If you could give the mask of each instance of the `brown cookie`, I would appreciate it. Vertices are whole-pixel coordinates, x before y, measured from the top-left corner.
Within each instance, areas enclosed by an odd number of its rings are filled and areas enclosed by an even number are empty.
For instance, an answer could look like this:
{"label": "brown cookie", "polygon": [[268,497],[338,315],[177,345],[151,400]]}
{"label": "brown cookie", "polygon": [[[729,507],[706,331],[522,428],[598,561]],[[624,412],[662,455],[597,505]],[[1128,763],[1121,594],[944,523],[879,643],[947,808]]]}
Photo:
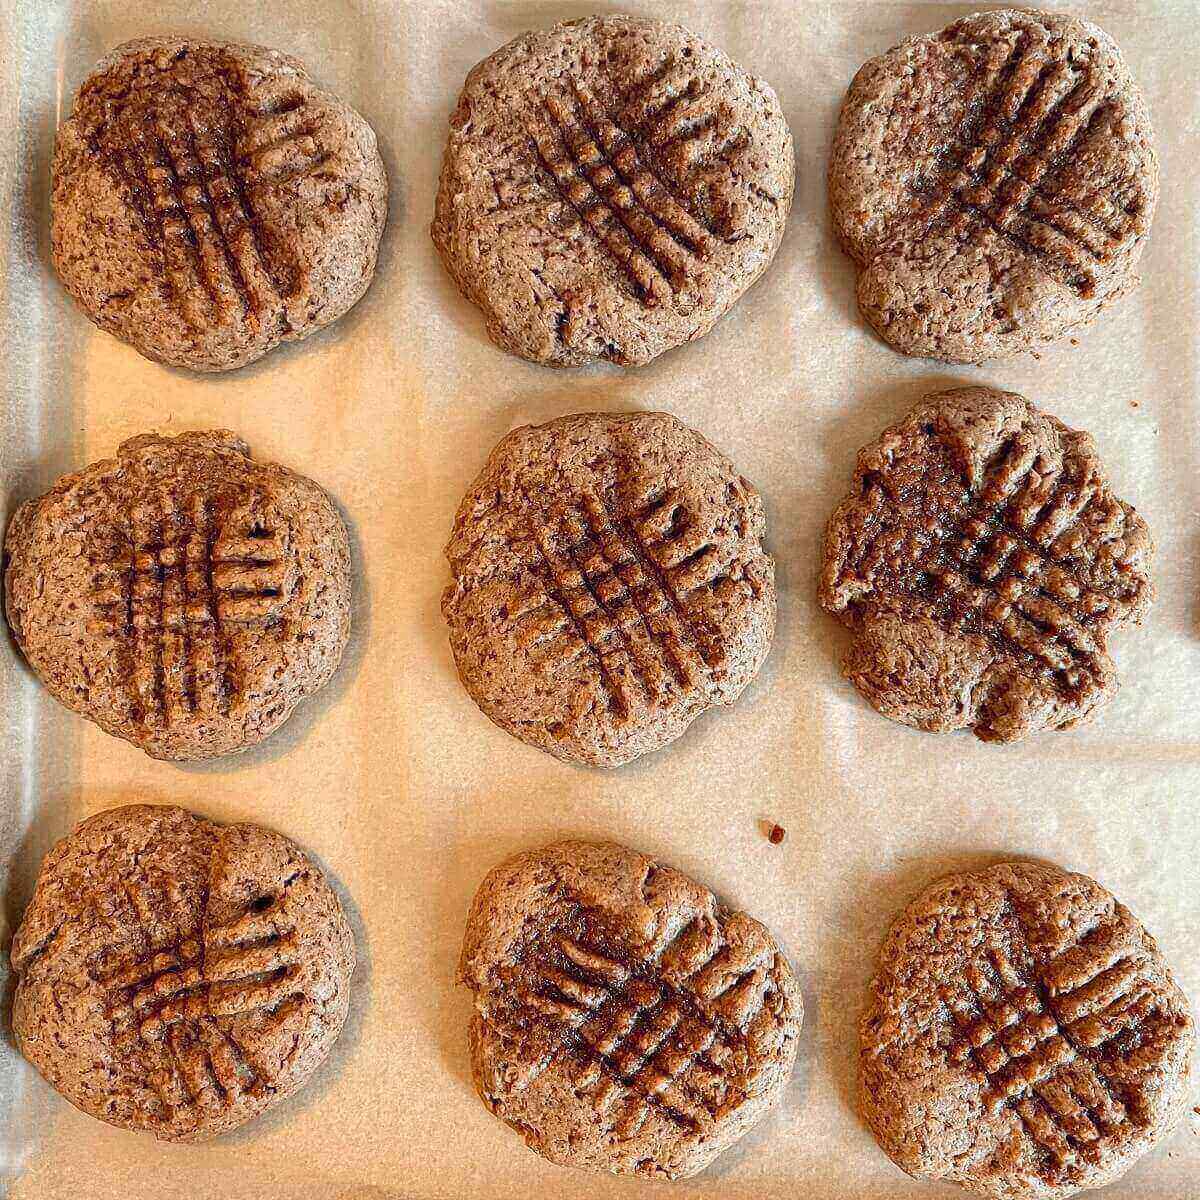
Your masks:
{"label": "brown cookie", "polygon": [[1046,728],[1069,728],[1114,696],[1119,683],[1106,646],[1110,630],[1143,617],[1154,596],[1149,570],[1154,545],[1143,518],[1111,493],[1091,435],[1069,429],[1016,394],[966,387],[927,396],[910,414],[861,451],[851,493],[834,512],[826,533],[820,595],[822,605],[856,633],[842,669],[871,703],[886,717],[932,732],[971,728],[984,741],[1011,741]]}
{"label": "brown cookie", "polygon": [[51,491],[17,510],[5,539],[5,608],[15,639],[31,666],[58,701],[160,759],[200,759],[236,752],[256,744],[286,721],[298,703],[323,686],[335,672],[349,637],[351,587],[349,544],[345,526],[326,494],[314,482],[277,465],[254,463],[245,444],[225,431],[183,433],[174,439],[146,434],[121,444],[117,456],[60,479]]}
{"label": "brown cookie", "polygon": [[956,362],[981,362],[1037,347],[1091,321],[1102,309],[1133,287],[1158,196],[1158,167],[1146,105],[1115,43],[1098,27],[1066,14],[1008,10],[966,16],[935,34],[912,38],[860,68],[842,108],[828,170],[833,221],[841,242],[858,265],[858,303],[869,324],[898,351]]}
{"label": "brown cookie", "polygon": [[505,731],[562,759],[613,767],[668,744],[708,707],[734,701],[762,665],[772,639],[775,616],[774,563],[761,547],[765,523],[761,496],[708,441],[669,415],[591,413],[517,429],[501,441],[460,505],[447,551],[453,577],[442,604],[460,677],[477,705]]}
{"label": "brown cookie", "polygon": [[299,339],[341,317],[362,295],[371,281],[387,208],[387,181],[373,131],[356,111],[315,85],[300,62],[273,49],[157,36],[128,42],[105,57],[79,89],[70,117],[59,130],[52,174],[52,253],[55,267],[68,291],[94,322],[152,359],[201,371],[222,371],[250,363],[283,341]]}
{"label": "brown cookie", "polygon": [[12,1021],[20,1050],[53,1087],[84,1112],[117,1126],[150,1132],[164,1141],[198,1141],[240,1126],[300,1088],[327,1055],[344,1023],[355,960],[355,943],[336,896],[318,868],[291,841],[255,825],[221,826],[179,808],[136,805],[101,812],[57,844],[43,862],[36,889],[15,936],[10,957],[18,979]]}
{"label": "brown cookie", "polygon": [[975,1193],[1004,1200],[1063,1197],[1113,1181],[1170,1132],[1184,1106],[1194,1030],[1186,999],[1172,979],[1152,937],[1112,895],[1090,878],[1027,862],[1015,862],[944,879],[930,887],[903,912],[888,935],[861,1027],[861,1108],[884,1152],[912,1176],[956,1183]]}
{"label": "brown cookie", "polygon": [[794,191],[794,155],[791,137],[774,90],[689,31],[677,25],[627,16],[594,16],[521,36],[472,69],[452,117],[431,236],[462,293],[482,309],[491,337],[501,348],[537,362],[564,368],[604,359],[635,366],[707,332],[767,267],[779,247]]}
{"label": "brown cookie", "polygon": [[487,1108],[519,1132],[532,1149],[554,1162],[598,1171],[677,1178],[696,1174],[745,1133],[778,1099],[790,1077],[803,1015],[802,997],[790,967],[766,928],[743,913],[726,910],[709,891],[680,873],[619,845],[567,841],[519,855],[490,871],[473,900],[458,975],[475,995],[470,1044],[474,1082]]}

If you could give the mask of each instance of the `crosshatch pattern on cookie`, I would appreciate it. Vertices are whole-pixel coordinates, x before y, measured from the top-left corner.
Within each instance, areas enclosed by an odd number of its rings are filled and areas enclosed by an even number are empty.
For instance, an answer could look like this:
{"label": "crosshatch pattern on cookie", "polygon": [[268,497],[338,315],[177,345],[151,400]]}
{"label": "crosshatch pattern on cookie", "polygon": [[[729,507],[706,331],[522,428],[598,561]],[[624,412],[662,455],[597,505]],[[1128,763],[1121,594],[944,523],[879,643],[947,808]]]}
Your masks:
{"label": "crosshatch pattern on cookie", "polygon": [[277,619],[290,600],[298,581],[298,569],[287,523],[250,493],[234,498],[192,493],[181,507],[166,490],[153,501],[112,497],[124,519],[115,542],[95,543],[91,630],[116,638],[132,716],[145,725],[159,725],[202,712],[227,714],[240,693],[235,649],[229,635],[235,627],[264,626]]}
{"label": "crosshatch pattern on cookie", "polygon": [[1076,1165],[1101,1163],[1108,1148],[1126,1141],[1130,1133],[1149,1124],[1144,1102],[1119,1069],[1122,1057],[1150,1034],[1151,1026],[1169,1024],[1151,973],[1151,957],[1139,946],[1129,944],[1120,921],[1106,916],[1084,936],[1044,963],[1035,963],[1019,918],[1012,939],[992,938],[956,980],[943,986],[939,995],[957,1037],[947,1052],[950,1064],[971,1069],[978,1077],[984,1106],[993,1113],[1008,1109],[1017,1121],[1021,1136],[1034,1144],[1046,1166],[1046,1179],[1056,1179]]}
{"label": "crosshatch pattern on cookie", "polygon": [[548,514],[539,513],[531,496],[528,533],[516,547],[531,579],[519,602],[509,608],[507,620],[516,631],[517,646],[531,651],[535,662],[552,671],[587,659],[602,682],[614,715],[626,718],[639,701],[660,705],[673,697],[707,691],[728,658],[722,635],[695,602],[706,590],[721,594],[744,587],[757,596],[763,585],[749,564],[733,564],[717,539],[696,524],[675,489],[666,489],[638,506],[592,491]]}
{"label": "crosshatch pattern on cookie", "polygon": [[249,93],[236,70],[210,53],[211,67],[193,87],[158,76],[113,104],[89,140],[93,150],[121,185],[161,269],[161,288],[193,327],[203,329],[242,320],[255,325],[265,320],[301,287],[298,269],[281,238],[266,225],[259,202],[266,193],[284,191],[300,199],[299,182],[312,181],[319,190],[337,178],[323,134],[323,121],[299,91],[273,84]]}
{"label": "crosshatch pattern on cookie", "polygon": [[587,919],[580,913],[540,935],[499,1004],[512,1003],[535,1025],[541,1052],[526,1062],[513,1088],[522,1091],[553,1066],[566,1066],[576,1091],[622,1139],[634,1136],[653,1113],[689,1135],[701,1136],[751,1094],[760,1056],[784,1004],[774,982],[776,951],[764,945],[734,947],[727,941],[719,922],[704,914],[686,915],[662,933],[645,957],[627,957],[595,933],[580,933]]}
{"label": "crosshatch pattern on cookie", "polygon": [[750,133],[686,66],[671,58],[622,89],[602,72],[590,79],[570,78],[561,90],[546,92],[528,128],[533,154],[556,191],[623,272],[647,307],[686,293],[702,281],[704,263],[712,257],[721,241],[736,241],[743,233],[746,207],[735,198],[733,176],[738,157],[749,147]]}
{"label": "crosshatch pattern on cookie", "polygon": [[143,943],[133,955],[98,963],[92,979],[101,988],[114,1042],[145,1058],[158,1105],[140,1115],[152,1122],[174,1123],[193,1110],[209,1113],[229,1108],[241,1097],[268,1095],[278,1074],[277,1065],[260,1057],[248,1045],[243,1032],[250,1031],[257,1042],[269,1037],[311,1001],[306,994],[296,930],[285,909],[286,884],[281,892],[262,895],[226,921],[209,925],[201,916],[158,946],[149,934],[150,916],[161,898],[154,889],[135,883],[117,891],[113,902]]}
{"label": "crosshatch pattern on cookie", "polygon": [[1051,46],[1037,43],[1025,32],[1003,60],[994,55],[967,80],[964,106],[967,116],[941,152],[933,172],[912,182],[915,204],[909,218],[928,232],[947,226],[963,234],[986,227],[1016,247],[1033,264],[1086,299],[1093,297],[1107,266],[1149,230],[1140,202],[1118,203],[1095,188],[1072,187],[1058,178],[1088,139],[1121,119],[1121,101],[1094,69],[1072,65]]}
{"label": "crosshatch pattern on cookie", "polygon": [[[970,487],[931,427],[928,433],[932,454],[899,465],[893,479],[886,474],[866,478],[862,510],[854,515],[854,544],[839,573],[841,585],[853,580],[866,601],[877,591],[884,595],[908,594],[935,601],[937,615],[952,630],[981,633],[1002,644],[1031,670],[1068,692],[1080,690],[1106,670],[1105,630],[1142,602],[1148,582],[1127,569],[1124,558],[1127,512],[1108,490],[1093,461],[1066,443],[1061,467],[1053,468],[1023,431],[1011,436],[992,456],[977,486]],[[897,576],[885,564],[898,558],[913,565],[907,576]]]}

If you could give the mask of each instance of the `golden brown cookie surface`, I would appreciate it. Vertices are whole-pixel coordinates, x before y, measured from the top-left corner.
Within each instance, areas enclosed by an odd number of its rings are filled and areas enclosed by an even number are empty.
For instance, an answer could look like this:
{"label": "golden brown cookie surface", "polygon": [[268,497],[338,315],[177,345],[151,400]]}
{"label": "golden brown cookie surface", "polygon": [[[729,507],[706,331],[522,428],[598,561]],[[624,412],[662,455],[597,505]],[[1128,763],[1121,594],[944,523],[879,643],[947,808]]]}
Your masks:
{"label": "golden brown cookie surface", "polygon": [[1168,1134],[1182,1111],[1195,1030],[1189,1008],[1153,941],[1134,917],[1094,880],[1047,865],[1017,862],[947,878],[931,886],[902,913],[889,933],[861,1027],[861,1108],[880,1145],[904,1170],[917,1177],[948,1181],[997,1200],[1052,1200],[1112,1181]]}
{"label": "golden brown cookie surface", "polygon": [[282,341],[298,339],[340,317],[360,298],[370,282],[387,210],[387,182],[373,131],[354,110],[318,87],[296,59],[261,47],[173,38],[145,38],[116,47],[85,81],[58,136],[53,169],[52,244],[54,265],[68,290],[92,320],[154,360],[203,371],[229,370],[253,361]]}
{"label": "golden brown cookie surface", "polygon": [[625,365],[645,363],[666,350],[704,334],[768,266],[780,244],[793,193],[794,155],[790,134],[774,91],[691,32],[674,24],[624,16],[602,16],[566,23],[520,36],[471,70],[452,118],[431,236],[462,293],[482,309],[493,341],[516,355],[563,368],[602,359]]}
{"label": "golden brown cookie surface", "polygon": [[460,677],[479,708],[510,734],[566,760],[613,767],[668,744],[708,707],[734,701],[761,667],[773,636],[775,613],[774,562],[761,548],[766,523],[761,496],[704,437],[668,415],[590,413],[514,430],[498,445],[459,508],[447,552],[453,578],[442,604]]}
{"label": "golden brown cookie surface", "polygon": [[1100,310],[1133,288],[1158,196],[1158,166],[1146,104],[1116,44],[1098,27],[1068,14],[1004,10],[967,16],[934,34],[909,39],[859,70],[843,104],[829,164],[829,190],[835,229],[859,270],[857,290],[861,312],[882,338],[904,353],[960,362],[978,362],[1031,350],[1093,320]]}
{"label": "golden brown cookie surface", "polygon": [[149,1132],[165,1140],[198,1141],[234,1129],[298,1089],[326,1056],[345,1020],[355,957],[354,941],[337,899],[318,868],[286,838],[253,825],[221,826],[180,809],[134,805],[103,812],[81,824],[48,854],[12,947],[12,963],[18,978],[12,1021],[19,1047],[50,1083],[80,1109],[111,1124]]}
{"label": "golden brown cookie surface", "polygon": [[1094,440],[1039,411],[1021,396],[980,387],[934,393],[860,452],[852,490],[832,516],[826,533],[820,599],[823,606],[854,631],[855,640],[844,661],[844,672],[882,714],[920,729],[938,731],[971,728],[983,740],[1010,741],[1047,728],[1067,728],[1113,697],[1119,684],[1108,649],[1109,632],[1144,615],[1154,596],[1149,574],[1154,544],[1144,520],[1109,488]]}
{"label": "golden brown cookie surface", "polygon": [[711,892],[680,873],[619,845],[564,842],[516,856],[489,873],[472,903],[458,975],[476,996],[469,1038],[476,1086],[487,1107],[521,1133],[531,1148],[553,1161],[594,1170],[676,1178],[698,1173],[747,1131],[777,1100],[791,1073],[803,1011],[800,990],[786,960],[762,924],[720,905]]}
{"label": "golden brown cookie surface", "polygon": [[244,443],[225,431],[184,433],[173,439],[147,434],[122,444],[116,457],[60,479],[49,493],[20,507],[5,536],[7,617],[18,645],[43,683],[60,702],[161,759],[199,759],[237,752],[258,743],[285,721],[300,702],[328,682],[342,657],[350,629],[351,577],[348,532],[328,497],[314,482],[275,464],[255,463]]}

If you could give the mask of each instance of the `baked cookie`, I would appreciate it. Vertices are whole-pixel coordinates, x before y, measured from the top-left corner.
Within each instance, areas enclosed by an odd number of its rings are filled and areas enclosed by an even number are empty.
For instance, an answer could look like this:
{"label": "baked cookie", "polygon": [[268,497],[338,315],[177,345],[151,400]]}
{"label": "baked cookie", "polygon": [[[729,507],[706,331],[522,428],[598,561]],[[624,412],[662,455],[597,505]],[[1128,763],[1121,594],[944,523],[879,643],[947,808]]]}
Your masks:
{"label": "baked cookie", "polygon": [[501,441],[459,507],[447,552],[453,579],[441,602],[458,671],[466,690],[489,718],[512,735],[564,760],[615,767],[673,741],[704,709],[733,702],[758,671],[771,644],[775,617],[774,563],[760,546],[766,525],[760,495],[707,440],[667,414],[604,414],[593,412],[517,429]]}
{"label": "baked cookie", "polygon": [[680,25],[627,16],[594,16],[521,36],[472,69],[451,120],[431,236],[461,292],[483,311],[491,338],[505,350],[537,362],[565,368],[603,359],[623,365],[644,364],[663,352],[705,334],[767,267],[779,247],[794,191],[794,155],[791,137],[774,90]]}
{"label": "baked cookie", "polygon": [[1065,13],[1005,10],[968,16],[931,35],[912,38],[860,68],[841,110],[828,171],[835,232],[858,266],[858,299],[862,314],[883,339],[904,353],[972,364],[1037,348],[1090,321],[1105,307],[1133,287],[1158,196],[1158,166],[1147,107],[1115,43],[1098,27]]}
{"label": "baked cookie", "polygon": [[339,903],[320,870],[288,839],[255,825],[222,826],[178,808],[135,805],[100,812],[55,846],[42,865],[34,897],[15,935],[10,958],[17,977],[12,1023],[20,1050],[54,1088],[79,1109],[113,1125],[150,1132],[164,1141],[200,1141],[242,1125],[299,1089],[325,1058],[344,1025],[355,958],[355,944]]}
{"label": "baked cookie", "polygon": [[286,339],[295,341],[339,318],[362,296],[370,282],[387,210],[387,180],[374,133],[358,113],[315,85],[300,62],[277,51],[232,43],[158,37],[127,42],[106,56],[79,89],[70,117],[59,130],[52,171],[52,258],[63,283],[91,320],[153,360],[201,371],[221,371],[249,364]]}
{"label": "baked cookie", "polygon": [[476,1087],[487,1108],[519,1132],[532,1150],[557,1163],[604,1172],[678,1178],[698,1173],[756,1123],[780,1096],[792,1071],[803,1013],[802,997],[790,967],[766,928],[743,913],[726,910],[708,890],[680,873],[619,845],[567,841],[518,855],[490,871],[472,902],[458,978],[475,993],[469,1044]]}
{"label": "baked cookie", "polygon": [[1186,1002],[1150,935],[1112,895],[1090,878],[1027,862],[1015,862],[944,879],[930,887],[903,912],[888,935],[861,1027],[861,1109],[866,1120],[887,1155],[912,1176],[947,1181],[998,1200],[1051,1200],[1111,1182],[1169,1133],[1184,1107],[1195,1028]]}
{"label": "baked cookie", "polygon": [[5,543],[7,620],[26,659],[56,700],[160,759],[202,759],[240,751],[258,743],[286,721],[298,703],[327,683],[340,661],[350,629],[351,573],[347,530],[329,499],[315,483],[280,466],[253,462],[247,445],[226,431],[184,433],[174,438],[144,435],[121,444],[117,456],[60,479],[50,493],[24,504],[13,517]]}
{"label": "baked cookie", "polygon": [[1068,428],[1018,395],[980,387],[935,393],[861,451],[851,493],[836,509],[827,527],[820,592],[821,605],[855,632],[842,668],[882,715],[920,729],[939,732],[970,727],[984,741],[1012,741],[1043,729],[1072,727],[1114,696],[1119,683],[1106,646],[1111,629],[1141,618],[1154,598],[1149,573],[1154,544],[1143,518],[1110,491],[1092,436]]}

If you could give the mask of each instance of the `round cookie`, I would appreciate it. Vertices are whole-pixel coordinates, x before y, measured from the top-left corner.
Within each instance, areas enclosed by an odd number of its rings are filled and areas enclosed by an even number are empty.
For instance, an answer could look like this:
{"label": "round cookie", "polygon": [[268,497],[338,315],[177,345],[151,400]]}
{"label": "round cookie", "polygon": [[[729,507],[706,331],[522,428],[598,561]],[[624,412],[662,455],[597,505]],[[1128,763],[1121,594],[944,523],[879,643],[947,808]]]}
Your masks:
{"label": "round cookie", "polygon": [[833,514],[826,533],[819,601],[852,630],[856,636],[843,664],[844,672],[881,714],[919,729],[939,732],[970,727],[984,741],[1011,741],[1046,728],[1069,728],[1114,696],[1119,683],[1106,646],[1111,629],[1141,618],[1152,602],[1152,538],[1141,516],[1110,492],[1092,436],[1068,428],[1018,395],[980,387],[928,395],[910,414],[861,451],[851,492]]}
{"label": "round cookie", "polygon": [[723,908],[708,890],[676,871],[619,845],[566,841],[516,856],[489,872],[473,901],[465,934],[458,979],[475,993],[469,1045],[476,1088],[488,1109],[518,1131],[532,1150],[557,1163],[603,1172],[677,1178],[696,1174],[749,1130],[779,1098],[792,1071],[803,1014],[802,997],[790,967],[766,928],[746,915]]}
{"label": "round cookie", "polygon": [[57,844],[42,864],[35,893],[15,935],[10,958],[17,977],[12,1024],[20,1050],[54,1088],[79,1109],[110,1124],[151,1133],[166,1141],[199,1141],[238,1127],[299,1089],[326,1057],[345,1021],[356,946],[337,898],[319,869],[288,839],[252,824],[222,826],[178,808],[136,805],[100,812]]}
{"label": "round cookie", "polygon": [[336,669],[349,638],[351,590],[349,542],[345,526],[326,494],[315,483],[280,466],[253,462],[246,444],[225,431],[183,433],[175,438],[144,435],[121,444],[117,456],[60,479],[48,494],[24,504],[13,517],[5,542],[5,609],[15,640],[38,677],[60,702],[157,758],[191,760],[238,752],[258,743],[286,721],[298,703],[325,685]]}
{"label": "round cookie", "polygon": [[387,209],[387,181],[374,133],[358,113],[315,85],[300,62],[275,50],[232,43],[158,37],[130,41],[110,52],[81,86],[68,119],[59,130],[52,171],[52,258],[61,280],[92,321],[153,360],[201,371],[224,371],[252,362],[283,341],[299,339],[341,317],[362,296],[371,280]]}
{"label": "round cookie", "polygon": [[708,441],[667,414],[604,414],[593,412],[517,429],[501,441],[459,507],[447,552],[453,579],[441,602],[459,674],[471,697],[494,722],[513,735],[564,760],[615,767],[671,742],[706,708],[734,701],[760,668],[771,643],[775,617],[774,563],[760,546],[766,525],[760,495]]}
{"label": "round cookie", "polygon": [[972,1192],[1002,1200],[1051,1200],[1110,1183],[1169,1133],[1185,1106],[1194,1027],[1186,1001],[1151,938],[1136,919],[1093,879],[1044,865],[1016,862],[944,879],[930,887],[901,914],[887,937],[861,1025],[861,1111],[884,1151],[912,1176],[956,1183]]}
{"label": "round cookie", "polygon": [[857,295],[862,314],[883,339],[903,353],[971,364],[1036,348],[1090,322],[1103,308],[1133,288],[1158,196],[1158,166],[1146,105],[1115,43],[1098,27],[1067,14],[1008,10],[970,15],[931,35],[912,38],[860,68],[844,101],[830,158],[829,187],[834,229],[859,269]]}
{"label": "round cookie", "polygon": [[595,16],[520,36],[471,70],[451,120],[431,236],[461,292],[483,311],[491,338],[505,350],[537,362],[565,368],[603,359],[622,365],[644,364],[665,351],[705,334],[769,265],[780,244],[794,189],[794,155],[791,136],[774,91],[695,35],[676,24],[623,16]]}

